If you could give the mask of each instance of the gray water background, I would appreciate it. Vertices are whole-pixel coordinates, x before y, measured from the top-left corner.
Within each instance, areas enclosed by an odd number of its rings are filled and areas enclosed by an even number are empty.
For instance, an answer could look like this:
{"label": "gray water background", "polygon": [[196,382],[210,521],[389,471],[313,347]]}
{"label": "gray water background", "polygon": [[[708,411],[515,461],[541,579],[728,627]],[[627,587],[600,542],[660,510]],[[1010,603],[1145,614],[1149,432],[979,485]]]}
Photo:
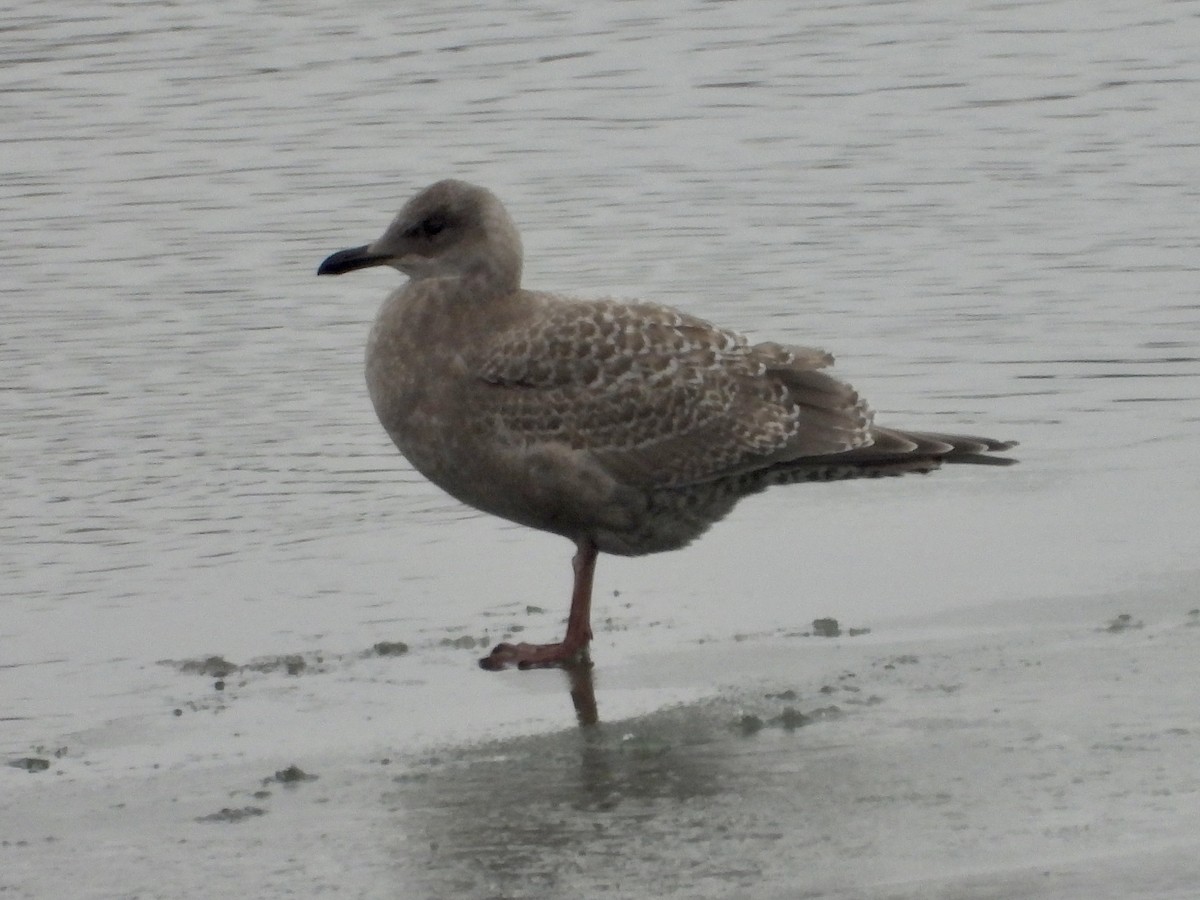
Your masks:
{"label": "gray water background", "polygon": [[[0,52],[0,207],[4,237],[0,316],[0,658],[11,664],[295,648],[321,630],[348,644],[369,640],[383,619],[418,631],[472,626],[483,610],[520,604],[566,605],[568,545],[463,510],[411,472],[375,423],[361,378],[362,344],[376,305],[398,281],[390,271],[317,281],[314,267],[330,251],[372,240],[411,193],[441,176],[469,178],[496,190],[524,231],[527,285],[582,294],[652,297],[760,336],[829,348],[884,421],[1021,439],[1021,467],[777,493],[750,501],[693,549],[644,561],[601,561],[601,592],[620,589],[634,619],[674,615],[701,634],[728,638],[743,622],[783,629],[830,612],[858,618],[1144,582],[1196,570],[1200,376],[1197,226],[1200,129],[1200,5],[1192,2],[598,3],[590,5],[220,1],[208,3],[5,4]],[[45,682],[21,702],[45,703]]]}

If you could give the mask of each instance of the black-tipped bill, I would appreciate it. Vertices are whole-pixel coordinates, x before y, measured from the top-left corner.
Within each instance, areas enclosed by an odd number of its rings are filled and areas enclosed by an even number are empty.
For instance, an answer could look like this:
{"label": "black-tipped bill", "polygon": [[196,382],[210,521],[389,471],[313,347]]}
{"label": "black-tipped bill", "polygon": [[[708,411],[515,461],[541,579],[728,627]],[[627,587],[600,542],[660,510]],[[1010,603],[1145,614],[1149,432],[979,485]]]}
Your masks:
{"label": "black-tipped bill", "polygon": [[342,250],[332,254],[321,263],[317,271],[317,275],[337,275],[363,268],[384,264],[387,260],[386,256],[368,252],[369,244],[358,247]]}

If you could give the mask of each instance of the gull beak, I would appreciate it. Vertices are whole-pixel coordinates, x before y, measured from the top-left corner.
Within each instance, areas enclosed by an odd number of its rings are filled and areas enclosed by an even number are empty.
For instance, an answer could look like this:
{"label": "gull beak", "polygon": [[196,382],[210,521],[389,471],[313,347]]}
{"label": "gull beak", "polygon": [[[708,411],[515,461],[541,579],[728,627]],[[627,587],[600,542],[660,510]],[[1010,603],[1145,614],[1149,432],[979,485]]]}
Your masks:
{"label": "gull beak", "polygon": [[337,275],[363,268],[387,264],[389,257],[383,254],[370,252],[371,244],[339,251],[326,258],[320,265],[317,271],[317,275]]}

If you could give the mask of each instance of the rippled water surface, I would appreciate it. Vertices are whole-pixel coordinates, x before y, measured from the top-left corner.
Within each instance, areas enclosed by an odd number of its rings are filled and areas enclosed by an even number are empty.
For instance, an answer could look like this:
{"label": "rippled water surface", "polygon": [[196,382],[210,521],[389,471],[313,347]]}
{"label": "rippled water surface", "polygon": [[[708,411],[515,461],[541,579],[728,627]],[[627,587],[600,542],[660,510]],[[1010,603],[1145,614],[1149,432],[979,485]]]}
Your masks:
{"label": "rippled water surface", "polygon": [[[1020,467],[947,471],[928,478],[783,490],[749,501],[693,549],[644,560],[601,560],[599,614],[632,626],[666,622],[661,642],[789,627],[831,613],[861,622],[1013,596],[1029,599],[1153,581],[1197,569],[1200,321],[1196,210],[1200,204],[1200,20],[1196,3],[833,3],[603,2],[578,6],[217,0],[209,3],[22,4],[5,8],[0,60],[5,265],[0,272],[0,434],[6,476],[0,484],[0,657],[9,664],[75,663],[29,681],[75,696],[90,664],[206,652],[248,653],[377,639],[381,623],[407,637],[487,628],[485,617],[534,602],[553,611],[537,626],[552,632],[566,603],[569,545],[465,511],[409,470],[374,420],[361,378],[362,346],[376,305],[399,280],[390,270],[317,281],[314,267],[330,251],[372,240],[412,192],[440,177],[459,176],[495,189],[524,231],[530,287],[658,299],[763,337],[827,347],[886,422],[1020,439]],[[71,706],[16,676],[17,714],[39,722]]]}
{"label": "rippled water surface", "polygon": [[[600,574],[651,598],[674,592],[720,623],[720,594],[748,579],[751,593],[819,591],[821,604],[848,605],[892,561],[912,570],[914,590],[956,604],[967,581],[984,592],[1058,592],[1094,579],[1153,577],[1162,567],[1194,567],[1200,378],[1196,243],[1200,28],[1191,3],[1114,4],[1080,17],[1072,4],[759,5],[606,3],[568,12],[532,4],[501,11],[427,3],[384,14],[367,3],[323,11],[285,2],[205,4],[90,4],[72,12],[9,9],[3,72],[5,266],[3,272],[2,565],[10,656],[54,655],[62,633],[22,634],[23,612],[42,610],[79,623],[96,610],[120,606],[148,624],[201,618],[211,591],[283,606],[299,592],[350,611],[395,597],[396,615],[467,615],[491,604],[563,593],[566,546],[460,510],[405,467],[373,419],[359,373],[365,329],[394,272],[317,282],[313,268],[327,251],[372,239],[412,191],[445,174],[476,180],[500,192],[526,233],[528,285],[659,299],[759,334],[829,347],[885,420],[1020,438],[1024,466],[884,484],[780,492],[747,503],[700,547],[648,561],[605,561]],[[931,557],[917,566],[910,551],[932,543]]]}

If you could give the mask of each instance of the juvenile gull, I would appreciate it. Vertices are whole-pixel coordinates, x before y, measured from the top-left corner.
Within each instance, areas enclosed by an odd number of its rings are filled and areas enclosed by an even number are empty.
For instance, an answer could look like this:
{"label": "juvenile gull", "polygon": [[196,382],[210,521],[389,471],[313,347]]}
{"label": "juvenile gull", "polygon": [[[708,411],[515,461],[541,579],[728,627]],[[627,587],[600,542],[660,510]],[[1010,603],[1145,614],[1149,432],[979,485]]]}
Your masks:
{"label": "juvenile gull", "polygon": [[577,299],[521,288],[522,248],[518,230],[498,199],[485,188],[444,179],[409,200],[378,241],[332,254],[319,266],[318,275],[334,275],[370,266],[391,265],[410,279],[386,299],[371,330],[366,355],[367,385],[378,417],[395,444],[419,472],[457,499],[480,510],[575,541],[574,585],[565,637],[555,644],[499,644],[480,664],[489,669],[559,665],[583,655],[589,642],[592,581],[598,551],[633,556],[682,548],[731,511],[739,499],[773,485],[929,472],[943,463],[1009,464],[1013,459],[992,455],[1015,445],[987,438],[876,427],[870,408],[850,386],[823,371],[834,359],[819,349],[760,342],[671,308],[651,303]]}

